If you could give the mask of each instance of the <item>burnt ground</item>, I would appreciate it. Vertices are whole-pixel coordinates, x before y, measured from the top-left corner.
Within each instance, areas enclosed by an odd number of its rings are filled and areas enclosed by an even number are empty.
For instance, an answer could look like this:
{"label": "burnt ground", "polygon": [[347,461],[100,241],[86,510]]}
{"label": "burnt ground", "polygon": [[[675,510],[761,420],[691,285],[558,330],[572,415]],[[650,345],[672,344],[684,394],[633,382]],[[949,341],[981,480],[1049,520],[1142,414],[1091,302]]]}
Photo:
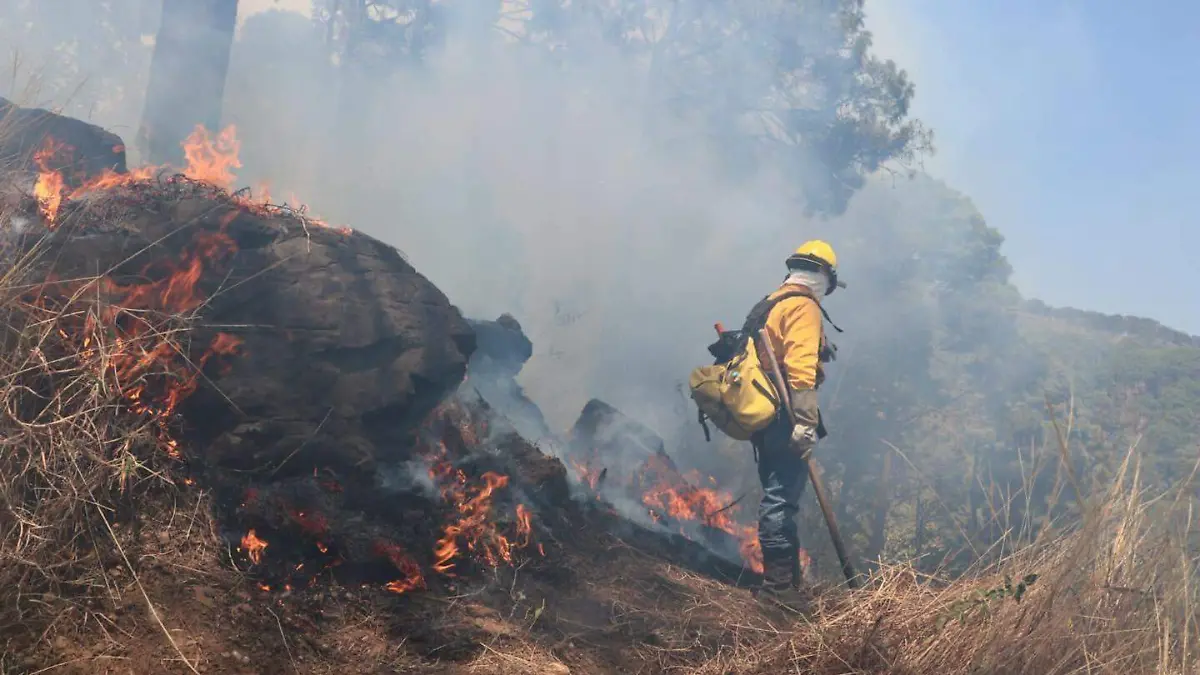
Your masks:
{"label": "burnt ground", "polygon": [[[362,237],[309,229],[297,215],[258,207],[177,177],[154,183],[132,183],[97,203],[141,217],[126,233],[103,229],[130,218],[92,215],[70,200],[51,239],[62,245],[46,260],[67,268],[102,249],[115,260],[133,238],[161,229],[184,232],[175,253],[154,259],[197,262],[205,240],[235,243],[217,265],[179,265],[127,287],[119,306],[139,317],[173,316],[179,280],[188,281],[200,332],[226,307],[220,326],[242,325],[244,310],[276,333],[273,339],[238,334],[238,358],[203,366],[224,333],[198,342],[200,359],[157,358],[182,353],[152,326],[136,334],[157,367],[86,409],[59,416],[113,426],[114,444],[98,454],[86,423],[69,442],[25,425],[13,429],[45,442],[45,452],[27,449],[22,467],[58,463],[19,474],[4,496],[31,510],[49,496],[62,510],[54,532],[10,509],[0,522],[13,537],[4,553],[23,571],[6,595],[0,675],[43,673],[642,672],[713,667],[719,671],[780,630],[787,617],[763,614],[743,587],[754,576],[682,536],[648,531],[588,498],[574,498],[564,465],[507,429],[481,400],[441,395],[461,381],[468,344],[450,349],[466,324],[444,297],[399,258]],[[368,286],[363,299],[389,308],[392,324],[368,325],[350,342],[389,345],[404,352],[382,356],[389,369],[347,358],[315,369],[323,356],[364,351],[341,343],[349,332],[326,330],[324,305],[282,297],[288,293]],[[69,324],[94,312],[51,312],[65,362],[82,364],[49,382],[65,388],[112,368],[84,360],[109,352],[86,347],[98,323]],[[249,310],[234,294],[206,288],[241,269],[278,300],[272,306],[306,308],[297,325],[320,328],[315,337],[290,330],[294,320]],[[380,269],[333,280],[330,270],[358,269],[326,263],[323,245],[335,253],[358,245]],[[69,309],[93,296],[43,286],[23,307],[36,309],[48,298]],[[246,245],[240,234],[261,231],[282,248]],[[276,255],[300,267],[289,272],[254,257]],[[642,447],[626,470],[664,454]],[[199,363],[203,376],[182,377],[176,362]],[[27,541],[55,541],[31,559]],[[83,477],[77,455],[95,470]],[[293,243],[307,254],[283,255]],[[279,279],[249,272],[266,268]]]}
{"label": "burnt ground", "polygon": [[545,557],[533,554],[517,562],[431,590],[394,594],[373,585],[348,585],[324,579],[304,589],[268,589],[243,565],[216,564],[230,553],[209,516],[209,495],[190,488],[159,505],[134,535],[128,526],[117,530],[130,564],[115,560],[95,580],[107,588],[103,599],[69,609],[48,630],[38,649],[4,672],[107,673],[192,673],[179,655],[186,656],[200,673],[623,673],[694,672],[706,664],[716,672],[753,672],[733,667],[798,619],[760,608],[733,567],[715,562],[697,545],[632,526],[601,508],[577,512],[570,538],[544,541]]}
{"label": "burnt ground", "polygon": [[[637,525],[587,494],[570,496],[564,465],[509,431],[478,401],[464,402],[460,394],[438,408],[420,433],[422,452],[449,458],[472,479],[488,471],[505,472],[511,482],[494,494],[485,531],[520,539],[511,521],[512,503],[527,504],[533,514],[529,540],[512,548],[510,561],[486,562],[486,551],[465,549],[470,538],[462,538],[450,573],[438,573],[435,550],[445,526],[457,519],[455,502],[406,486],[383,489],[363,478],[317,471],[308,480],[247,478],[249,489],[233,488],[235,474],[200,464],[180,467],[174,486],[151,492],[152,497],[117,510],[113,534],[94,549],[100,559],[86,585],[72,596],[25,599],[64,608],[48,626],[35,626],[7,643],[22,647],[0,661],[0,673],[380,673],[564,673],[753,672],[763,652],[777,651],[789,623],[803,619],[760,607],[747,589],[757,576],[686,537]],[[251,528],[268,544],[256,562],[239,538]],[[420,569],[421,580],[396,592],[387,588],[405,573],[407,564]],[[389,556],[387,543],[400,547],[403,560]]]}

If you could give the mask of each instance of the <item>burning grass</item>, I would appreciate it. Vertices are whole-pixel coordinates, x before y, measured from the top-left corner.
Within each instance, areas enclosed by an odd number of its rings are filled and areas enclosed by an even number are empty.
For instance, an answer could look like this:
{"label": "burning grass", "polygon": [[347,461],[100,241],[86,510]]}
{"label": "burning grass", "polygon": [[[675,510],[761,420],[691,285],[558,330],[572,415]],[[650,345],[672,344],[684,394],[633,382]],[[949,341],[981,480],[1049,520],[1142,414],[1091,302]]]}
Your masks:
{"label": "burning grass", "polygon": [[[104,273],[84,278],[59,278],[44,258],[46,241],[11,227],[25,218],[16,213],[4,213],[4,271],[0,281],[0,310],[4,318],[0,348],[0,436],[4,438],[0,464],[0,632],[17,648],[43,641],[62,611],[91,606],[88,598],[117,588],[110,569],[125,569],[136,580],[136,573],[117,530],[135,523],[179,481],[188,482],[175,438],[178,405],[195,390],[206,366],[236,354],[240,339],[221,332],[208,344],[195,344],[190,322],[206,298],[196,289],[202,266],[217,264],[232,251],[232,241],[221,234],[199,233],[177,260],[152,260],[137,282],[119,283]],[[82,193],[147,180],[143,175],[103,175],[72,191],[58,173],[47,168],[59,145],[50,137],[32,159],[41,170],[32,189],[46,228],[71,227],[59,209]],[[173,639],[138,582],[151,614],[172,644]],[[206,176],[205,165],[187,169]]]}
{"label": "burning grass", "polygon": [[[267,215],[292,211],[224,192],[238,163],[232,130],[212,139],[200,128],[184,146],[189,166],[173,178],[153,167],[126,174],[106,173],[71,188],[53,163],[69,150],[48,137],[31,159],[37,173],[29,197],[4,208],[6,271],[0,279],[0,310],[6,315],[0,360],[0,391],[5,392],[0,427],[5,449],[0,458],[0,632],[6,654],[46,643],[66,607],[94,608],[97,596],[118,597],[110,569],[116,564],[137,580],[136,566],[126,551],[138,542],[117,533],[155,516],[155,509],[174,500],[175,488],[193,488],[184,449],[179,446],[180,405],[196,390],[207,369],[219,368],[240,353],[241,339],[221,332],[199,346],[192,322],[208,300],[198,281],[224,265],[237,248],[224,229],[241,210]],[[73,237],[79,223],[102,220],[106,192],[154,211],[162,200],[206,191],[235,206],[218,229],[191,228],[190,241],[174,255],[152,258],[137,275],[108,273],[64,279],[56,275],[48,241]],[[492,522],[493,492],[508,483],[508,477],[486,472],[479,483],[446,462],[453,469],[442,495],[461,518],[448,522],[438,543],[436,571],[445,575],[466,557],[478,557],[493,565],[512,562],[515,550],[533,542],[531,510],[518,504],[515,534],[502,534]],[[389,562],[397,577],[381,587],[397,594],[425,588],[421,566],[399,545],[379,539],[372,555]],[[253,567],[269,559],[280,547],[250,528],[235,549]],[[310,536],[324,534],[324,515],[296,512],[293,517]],[[143,589],[143,597],[170,644],[175,642]],[[322,478],[320,484],[342,491],[335,479]],[[329,548],[317,539],[316,546],[324,554]]]}
{"label": "burning grass", "polygon": [[103,571],[114,562],[133,571],[114,530],[142,504],[150,504],[179,478],[172,469],[178,453],[171,438],[174,408],[199,376],[195,364],[207,361],[215,351],[189,344],[187,308],[164,313],[134,288],[118,292],[102,278],[59,280],[30,279],[33,260],[22,260],[9,267],[0,283],[4,337],[0,360],[0,391],[3,397],[0,433],[5,440],[0,462],[0,564],[0,627],[8,636],[19,625],[24,638],[35,638],[72,599],[108,589],[113,582]]}

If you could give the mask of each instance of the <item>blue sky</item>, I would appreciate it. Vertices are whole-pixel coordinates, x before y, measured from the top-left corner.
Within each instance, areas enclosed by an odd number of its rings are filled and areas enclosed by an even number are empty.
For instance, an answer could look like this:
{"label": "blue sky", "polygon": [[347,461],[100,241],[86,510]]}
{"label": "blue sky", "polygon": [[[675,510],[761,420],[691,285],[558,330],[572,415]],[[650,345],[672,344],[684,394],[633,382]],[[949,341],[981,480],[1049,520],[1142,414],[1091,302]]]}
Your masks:
{"label": "blue sky", "polygon": [[868,27],[875,35],[876,52],[906,68],[917,85],[914,113],[934,128],[938,154],[926,163],[928,170],[971,197],[990,224],[1006,236],[1005,251],[1015,270],[1014,280],[1025,294],[1053,304],[1154,318],[1174,328],[1200,334],[1200,116],[1200,3],[1152,0],[1142,3],[1112,0],[867,0]]}

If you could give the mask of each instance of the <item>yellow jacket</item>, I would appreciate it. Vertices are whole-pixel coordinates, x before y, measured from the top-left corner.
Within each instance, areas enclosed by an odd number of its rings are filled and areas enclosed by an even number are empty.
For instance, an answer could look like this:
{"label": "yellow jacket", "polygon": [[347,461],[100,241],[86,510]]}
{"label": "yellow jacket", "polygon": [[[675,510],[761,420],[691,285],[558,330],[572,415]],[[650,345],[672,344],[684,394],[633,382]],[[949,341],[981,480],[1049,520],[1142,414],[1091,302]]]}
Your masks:
{"label": "yellow jacket", "polygon": [[[817,300],[802,296],[793,296],[777,303],[768,314],[764,328],[769,348],[773,350],[791,389],[798,391],[815,389],[824,378],[819,357],[820,350],[824,340],[822,314]],[[769,297],[774,297],[796,287],[785,283]]]}

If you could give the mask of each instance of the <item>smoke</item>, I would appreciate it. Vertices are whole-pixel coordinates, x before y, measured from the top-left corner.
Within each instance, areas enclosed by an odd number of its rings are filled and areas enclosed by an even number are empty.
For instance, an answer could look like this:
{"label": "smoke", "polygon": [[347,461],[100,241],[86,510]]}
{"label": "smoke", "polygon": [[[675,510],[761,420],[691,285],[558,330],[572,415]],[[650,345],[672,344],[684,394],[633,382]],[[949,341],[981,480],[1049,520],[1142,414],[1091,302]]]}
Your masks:
{"label": "smoke", "polygon": [[[749,306],[776,285],[784,273],[782,261],[801,240],[819,236],[840,247],[847,243],[847,222],[821,223],[805,217],[788,167],[762,161],[754,171],[730,170],[740,160],[706,125],[702,112],[711,99],[681,113],[640,50],[622,50],[602,40],[596,22],[582,15],[560,14],[570,46],[562,59],[507,38],[505,31],[489,28],[471,3],[459,3],[440,43],[428,49],[422,65],[350,69],[332,63],[322,28],[301,13],[275,10],[247,15],[245,2],[226,89],[224,122],[236,124],[242,144],[243,184],[268,184],[274,198],[303,202],[325,219],[354,227],[397,246],[470,317],[492,317],[508,311],[520,320],[536,351],[519,378],[554,430],[566,430],[589,397],[603,398],[659,432],[672,448],[698,437],[693,412],[681,386],[691,368],[707,361],[713,322],[739,324]],[[89,20],[121,33],[121,68],[103,59],[103,73],[88,73],[84,62],[48,75],[60,86],[47,94],[60,100],[72,78],[103,77],[104,88],[81,88],[65,110],[118,130],[131,142],[138,121],[158,3],[128,1],[116,16],[91,16]],[[732,41],[720,49],[725,71],[712,68],[690,74],[704,80],[700,91],[712,98],[739,95],[768,79],[771,65],[750,47]],[[47,56],[64,40],[61,29],[18,39],[21,50]],[[109,35],[78,28],[69,32],[77,46]],[[847,260],[845,278],[862,268]],[[836,39],[814,29],[813,41]],[[129,94],[113,104],[113,91]]]}
{"label": "smoke", "polygon": [[[555,432],[566,432],[588,399],[601,398],[658,432],[679,464],[754,483],[749,450],[705,445],[683,385],[691,368],[708,362],[713,322],[738,325],[751,305],[782,281],[785,257],[801,242],[814,236],[830,241],[841,256],[841,277],[850,284],[825,304],[846,332],[824,401],[843,462],[865,464],[878,455],[883,403],[867,399],[849,407],[842,391],[930,390],[930,336],[943,319],[938,297],[921,284],[963,285],[950,262],[914,276],[923,254],[958,239],[975,240],[952,216],[928,223],[929,206],[905,205],[898,195],[913,188],[886,175],[870,179],[845,214],[831,220],[808,216],[800,195],[821,158],[791,147],[786,157],[746,163],[746,145],[730,144],[730,134],[753,138],[751,126],[716,133],[707,111],[744,103],[777,66],[754,41],[727,40],[707,68],[659,68],[653,48],[623,49],[605,41],[593,16],[560,12],[567,49],[556,51],[521,44],[481,19],[487,3],[455,3],[441,40],[428,42],[419,66],[412,58],[374,67],[350,68],[331,59],[322,28],[301,13],[277,10],[242,16],[226,87],[224,123],[235,123],[242,143],[242,184],[267,184],[274,199],[303,203],[329,222],[351,226],[396,246],[470,318],[515,315],[535,349],[518,378]],[[65,110],[114,129],[131,142],[137,125],[154,22],[142,22],[142,34],[123,37],[124,65],[104,71],[105,87],[88,87]],[[49,55],[61,36],[21,36],[13,25],[2,25],[26,49]],[[815,52],[841,38],[832,26],[807,26],[807,39]],[[666,80],[684,78],[695,100],[681,102]],[[920,179],[929,204],[948,190]],[[54,73],[56,82],[82,78],[84,70]],[[998,240],[977,258],[984,263],[999,246]],[[833,73],[828,88],[855,74]]]}
{"label": "smoke", "polygon": [[[334,68],[320,63],[322,48],[315,31],[280,13],[248,18],[234,55],[225,115],[243,138],[244,175],[271,181],[273,194],[293,192],[320,214],[395,244],[469,316],[490,317],[509,311],[521,321],[536,350],[520,378],[555,429],[567,428],[588,397],[599,396],[670,436],[680,424],[678,387],[691,367],[705,361],[713,321],[739,322],[747,307],[779,281],[787,252],[806,237],[835,234],[800,217],[793,199],[768,170],[735,184],[722,167],[723,158],[701,130],[668,113],[647,83],[643,67],[615,49],[593,44],[585,61],[563,70],[538,51],[503,42],[500,32],[449,31],[445,44],[420,68],[343,79]],[[675,143],[669,145],[646,133],[648,120],[670,120]],[[339,126],[339,107],[355,107],[355,127]],[[296,34],[280,45],[284,26]]]}

